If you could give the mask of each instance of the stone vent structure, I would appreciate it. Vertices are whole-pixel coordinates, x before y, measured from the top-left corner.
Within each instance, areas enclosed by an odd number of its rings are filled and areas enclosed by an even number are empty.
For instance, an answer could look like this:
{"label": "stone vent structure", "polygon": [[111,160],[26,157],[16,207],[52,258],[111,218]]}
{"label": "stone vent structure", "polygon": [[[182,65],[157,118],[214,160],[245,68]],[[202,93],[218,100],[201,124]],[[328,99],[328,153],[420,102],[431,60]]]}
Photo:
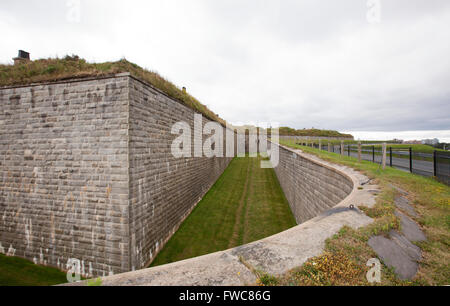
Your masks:
{"label": "stone vent structure", "polygon": [[70,258],[81,260],[82,274],[88,277],[115,274],[139,269],[148,265],[202,197],[227,167],[232,158],[173,158],[170,145],[176,136],[171,134],[172,125],[183,120],[194,130],[194,110],[169,97],[162,92],[128,74],[71,80],[17,87],[0,88],[0,253],[28,258],[38,263],[65,269]]}

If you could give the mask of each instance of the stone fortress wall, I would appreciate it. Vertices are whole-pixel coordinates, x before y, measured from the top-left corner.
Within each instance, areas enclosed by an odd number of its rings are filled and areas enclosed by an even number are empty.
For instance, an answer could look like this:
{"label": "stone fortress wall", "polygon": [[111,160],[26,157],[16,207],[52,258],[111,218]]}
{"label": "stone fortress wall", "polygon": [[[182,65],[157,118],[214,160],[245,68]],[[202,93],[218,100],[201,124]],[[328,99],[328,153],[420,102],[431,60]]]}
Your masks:
{"label": "stone fortress wall", "polygon": [[[202,134],[203,127],[194,127],[194,111],[182,104],[177,102],[137,79],[130,78],[130,95],[129,162],[129,181],[131,253],[131,269],[141,269],[151,262],[189,214],[227,167],[232,158],[203,157],[175,158],[171,152],[171,146],[175,136],[170,134],[172,127],[175,123],[183,121],[188,123],[193,133]],[[201,144],[196,144],[192,140],[191,145],[191,151],[194,155],[194,145],[201,151]],[[204,118],[203,125],[210,121]],[[224,134],[224,152],[226,138]],[[202,136],[204,141],[209,136]]]}
{"label": "stone fortress wall", "polygon": [[[358,228],[374,222],[357,208],[361,204],[371,208],[374,204],[378,186],[369,184],[369,179],[351,168],[335,165],[301,151],[279,146],[280,162],[275,171],[285,192],[299,225],[270,237],[231,249],[164,265],[103,278],[102,286],[122,286],[126,285],[151,286],[243,286],[256,284],[259,276],[253,270],[263,271],[272,275],[281,275],[304,264],[308,259],[323,253],[326,240],[334,235],[344,226]],[[84,286],[86,282],[78,282],[69,286]]]}
{"label": "stone fortress wall", "polygon": [[354,184],[349,177],[333,168],[314,162],[288,150],[282,146],[279,146],[280,157],[279,164],[275,169],[276,174],[298,224],[301,224],[315,217],[333,207],[348,196],[354,188]]}
{"label": "stone fortress wall", "polygon": [[38,263],[65,269],[70,258],[80,259],[83,276],[99,276],[120,273],[142,268],[150,262],[202,197],[227,167],[232,158],[173,158],[170,152],[171,143],[177,135],[170,134],[172,125],[180,121],[188,122],[193,131],[194,111],[151,86],[125,74],[106,77],[63,81],[19,87],[0,88],[0,253],[27,258]]}
{"label": "stone fortress wall", "polygon": [[[38,263],[65,269],[70,258],[81,260],[82,274],[88,277],[108,275],[142,269],[150,263],[204,195],[228,166],[231,158],[209,158],[205,157],[175,158],[171,153],[172,142],[178,136],[171,134],[172,125],[182,121],[188,123],[192,131],[200,132],[194,122],[195,111],[144,82],[127,74],[4,88],[0,88],[0,253],[28,258]],[[304,157],[280,146],[280,162],[275,171],[299,225],[338,204],[354,190],[354,180],[333,168]],[[245,151],[249,152],[249,139],[247,135]],[[192,141],[191,152],[197,145]],[[203,125],[211,121],[203,119]]]}

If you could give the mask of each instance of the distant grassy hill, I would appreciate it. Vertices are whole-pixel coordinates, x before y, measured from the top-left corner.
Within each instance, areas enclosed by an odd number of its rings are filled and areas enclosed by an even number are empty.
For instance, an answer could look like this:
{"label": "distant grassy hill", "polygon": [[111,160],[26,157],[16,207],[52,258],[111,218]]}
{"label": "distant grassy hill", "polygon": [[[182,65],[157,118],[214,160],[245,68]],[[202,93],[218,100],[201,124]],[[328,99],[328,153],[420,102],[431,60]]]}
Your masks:
{"label": "distant grassy hill", "polygon": [[24,85],[32,83],[55,81],[65,79],[98,76],[105,76],[125,72],[129,72],[134,76],[149,83],[173,98],[181,101],[189,107],[201,113],[206,117],[212,120],[225,124],[225,121],[196,99],[178,87],[155,72],[146,70],[124,59],[116,62],[94,63],[89,63],[77,56],[67,56],[62,59],[42,59],[23,63],[16,65],[0,65],[0,86],[20,85]]}
{"label": "distant grassy hill", "polygon": [[299,130],[290,128],[288,127],[280,127],[280,128],[279,132],[281,136],[301,136],[322,137],[342,137],[346,138],[353,139],[353,136],[349,134],[344,134],[337,131],[331,130],[308,129]]}

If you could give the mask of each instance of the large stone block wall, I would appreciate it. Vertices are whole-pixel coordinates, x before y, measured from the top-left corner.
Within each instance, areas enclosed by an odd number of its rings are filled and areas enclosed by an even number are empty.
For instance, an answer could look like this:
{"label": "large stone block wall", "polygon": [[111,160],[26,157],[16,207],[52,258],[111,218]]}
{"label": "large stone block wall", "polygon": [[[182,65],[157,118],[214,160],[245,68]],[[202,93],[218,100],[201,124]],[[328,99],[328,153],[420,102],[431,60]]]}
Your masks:
{"label": "large stone block wall", "polygon": [[[68,259],[75,258],[81,261],[83,275],[98,276],[129,271],[142,268],[149,264],[202,197],[228,166],[232,158],[173,158],[170,145],[177,135],[171,135],[171,127],[179,121],[187,122],[194,132],[194,111],[152,87],[128,75],[119,75],[111,77],[65,81],[20,87],[0,88],[0,253],[28,258],[38,263],[65,269]],[[338,171],[322,166],[280,147],[280,164],[274,169],[298,223],[303,223],[335,205],[349,194],[353,187],[352,182]],[[203,119],[203,125],[210,121]]]}
{"label": "large stone block wall", "polygon": [[[275,169],[297,218],[299,225],[276,235],[228,250],[193,258],[170,264],[103,278],[103,286],[121,286],[125,285],[142,286],[195,286],[202,285],[243,286],[257,282],[257,277],[249,267],[256,267],[273,275],[282,275],[293,269],[300,267],[309,259],[323,254],[325,241],[334,235],[345,225],[356,229],[372,223],[372,219],[354,209],[347,209],[350,205],[371,207],[377,201],[374,192],[379,188],[375,185],[361,185],[369,179],[351,168],[335,165],[300,151],[280,147],[280,164]],[[74,286],[85,285],[87,283],[78,283]],[[247,264],[242,264],[243,258]],[[336,198],[331,194],[337,193]],[[324,210],[328,211],[321,215]]]}
{"label": "large stone block wall", "polygon": [[[353,189],[353,181],[342,173],[332,168],[326,167],[303,157],[286,148],[279,146],[279,164],[275,169],[276,174],[298,224],[303,223],[313,218],[335,206],[349,195]],[[270,143],[269,146],[277,144]]]}
{"label": "large stone block wall", "polygon": [[81,259],[83,275],[101,275],[129,270],[128,181],[128,77],[113,78],[67,82],[52,84],[0,89],[0,253],[28,258],[38,263],[65,269],[69,258]]}
{"label": "large stone block wall", "polygon": [[[204,157],[176,158],[171,154],[171,147],[173,140],[179,135],[171,135],[171,129],[174,124],[181,121],[189,124],[193,137],[194,129],[194,111],[182,104],[175,101],[136,79],[131,79],[130,88],[130,200],[131,260],[132,269],[140,269],[149,264],[195,206],[228,166],[232,158],[208,158]],[[210,120],[203,118],[202,126],[197,126],[197,132],[202,133],[203,126]],[[191,144],[191,152],[194,153],[194,140]],[[209,135],[203,135],[203,142]],[[223,147],[225,151],[225,132]]]}
{"label": "large stone block wall", "polygon": [[193,130],[194,111],[150,86],[127,75],[70,81],[11,88],[0,88],[0,253],[28,258],[38,263],[65,269],[70,258],[81,260],[83,274],[87,276],[99,276],[142,268],[149,263],[228,165],[230,158],[173,158],[170,151],[171,144],[176,136],[170,133],[173,124],[180,121],[188,122]]}

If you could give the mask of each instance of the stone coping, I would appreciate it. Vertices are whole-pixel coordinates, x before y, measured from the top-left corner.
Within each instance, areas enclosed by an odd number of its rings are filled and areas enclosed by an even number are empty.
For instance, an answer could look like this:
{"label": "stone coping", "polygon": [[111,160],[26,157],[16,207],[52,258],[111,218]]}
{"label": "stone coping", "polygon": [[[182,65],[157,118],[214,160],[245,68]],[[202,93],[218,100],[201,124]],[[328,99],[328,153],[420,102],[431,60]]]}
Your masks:
{"label": "stone coping", "polygon": [[[315,156],[299,150],[294,150],[280,145],[281,149],[287,150],[323,167],[336,171],[353,182],[353,189],[347,197],[331,209],[306,222],[285,231],[258,241],[227,250],[169,264],[102,278],[102,286],[231,286],[252,285],[256,284],[257,278],[249,267],[274,275],[281,275],[294,268],[302,266],[308,259],[322,254],[325,246],[325,240],[333,236],[344,226],[359,228],[369,224],[374,221],[357,208],[362,205],[372,207],[375,203],[375,198],[379,191],[378,186],[370,184],[370,180],[362,174],[350,168],[326,162]],[[81,282],[68,285],[77,286],[84,286],[87,282]],[[353,205],[353,210],[349,207]]]}

